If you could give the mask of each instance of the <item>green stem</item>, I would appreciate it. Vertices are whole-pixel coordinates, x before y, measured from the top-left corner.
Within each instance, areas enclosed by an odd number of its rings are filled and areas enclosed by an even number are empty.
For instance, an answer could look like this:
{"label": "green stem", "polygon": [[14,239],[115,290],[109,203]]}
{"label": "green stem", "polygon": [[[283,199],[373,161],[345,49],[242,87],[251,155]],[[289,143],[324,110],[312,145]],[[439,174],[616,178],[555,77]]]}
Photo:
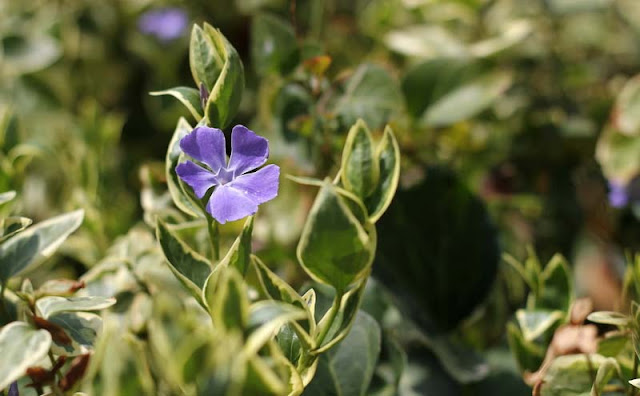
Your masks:
{"label": "green stem", "polygon": [[328,314],[329,315],[317,339],[317,343],[318,347],[321,347],[323,342],[325,339],[329,331],[332,326],[340,307],[340,303],[342,298],[343,293],[337,293],[335,297],[332,305]]}
{"label": "green stem", "polygon": [[8,315],[8,309],[6,303],[5,297],[6,285],[6,281],[2,281],[4,282],[0,282],[0,298],[1,302],[0,307],[1,313],[7,313]]}
{"label": "green stem", "polygon": [[[56,378],[51,384],[52,393],[57,396],[64,396],[64,394],[60,388],[59,388],[57,383],[60,379],[60,372],[56,373]],[[52,365],[52,369],[56,364],[56,361],[51,351],[49,351],[48,354],[50,360]]]}
{"label": "green stem", "polygon": [[209,237],[214,259],[216,262],[220,260],[219,225],[219,223],[209,216],[207,216],[207,221]]}

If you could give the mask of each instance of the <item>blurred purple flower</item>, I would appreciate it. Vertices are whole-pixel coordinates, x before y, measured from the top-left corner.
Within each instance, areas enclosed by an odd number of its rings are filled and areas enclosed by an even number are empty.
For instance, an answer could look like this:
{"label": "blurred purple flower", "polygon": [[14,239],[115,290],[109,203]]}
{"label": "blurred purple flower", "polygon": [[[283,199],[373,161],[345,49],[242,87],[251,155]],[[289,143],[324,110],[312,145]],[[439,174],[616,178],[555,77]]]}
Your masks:
{"label": "blurred purple flower", "polygon": [[220,129],[207,127],[198,127],[181,139],[180,146],[185,153],[208,167],[208,169],[191,161],[187,161],[178,165],[176,171],[179,177],[194,190],[195,195],[199,198],[203,198],[209,189],[216,186],[206,206],[206,210],[220,223],[237,220],[256,213],[259,205],[276,197],[278,193],[280,168],[272,164],[252,173],[248,173],[264,164],[268,156],[268,141],[242,125],[237,125],[232,129],[231,142],[232,152],[227,165],[226,152],[226,143],[224,135]]}
{"label": "blurred purple flower", "polygon": [[146,12],[138,19],[138,27],[140,31],[146,34],[154,36],[159,40],[163,42],[168,42],[176,39],[183,35],[188,25],[188,18],[184,10],[180,8],[175,7],[171,8],[163,8],[153,9]]}
{"label": "blurred purple flower", "polygon": [[629,197],[627,193],[627,188],[623,185],[615,182],[609,181],[609,191],[608,196],[609,202],[612,207],[619,208],[623,207],[627,205],[629,201]]}
{"label": "blurred purple flower", "polygon": [[19,396],[19,390],[17,381],[10,384],[7,395],[10,396]]}

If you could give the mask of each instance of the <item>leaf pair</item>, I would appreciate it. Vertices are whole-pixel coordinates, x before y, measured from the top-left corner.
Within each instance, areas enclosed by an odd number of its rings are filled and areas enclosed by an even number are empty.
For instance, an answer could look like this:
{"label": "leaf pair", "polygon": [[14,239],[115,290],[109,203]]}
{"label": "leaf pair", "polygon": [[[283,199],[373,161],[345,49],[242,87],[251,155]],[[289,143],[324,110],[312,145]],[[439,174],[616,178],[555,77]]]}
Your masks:
{"label": "leaf pair", "polygon": [[190,66],[194,80],[198,89],[187,87],[178,87],[162,91],[152,92],[152,96],[167,95],[175,97],[188,109],[198,122],[205,116],[208,120],[208,124],[223,128],[228,126],[238,109],[244,88],[244,70],[242,62],[237,52],[220,31],[205,22],[202,28],[196,25],[192,29],[189,52]]}

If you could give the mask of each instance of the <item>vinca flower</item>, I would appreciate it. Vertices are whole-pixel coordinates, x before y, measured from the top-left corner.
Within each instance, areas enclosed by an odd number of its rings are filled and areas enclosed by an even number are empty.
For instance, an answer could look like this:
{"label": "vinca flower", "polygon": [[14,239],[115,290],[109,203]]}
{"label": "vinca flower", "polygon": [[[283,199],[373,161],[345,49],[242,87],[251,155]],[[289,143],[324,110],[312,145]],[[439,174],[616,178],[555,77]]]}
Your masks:
{"label": "vinca flower", "polygon": [[629,198],[627,192],[626,186],[619,183],[611,182],[610,180],[609,185],[609,189],[608,198],[611,206],[615,208],[622,208],[628,204]]}
{"label": "vinca flower", "polygon": [[183,35],[187,28],[188,24],[188,19],[186,14],[181,8],[162,8],[148,11],[141,16],[138,23],[139,30],[144,33],[154,36],[159,40],[163,42],[168,42],[176,39]]}
{"label": "vinca flower", "polygon": [[276,197],[278,193],[280,168],[276,165],[270,164],[254,172],[248,173],[264,165],[268,156],[268,141],[242,125],[238,125],[233,128],[231,138],[231,155],[227,164],[225,136],[220,129],[203,126],[197,128],[181,139],[180,146],[184,153],[203,164],[202,166],[191,161],[187,161],[178,165],[175,170],[179,177],[192,188],[196,196],[201,200],[212,187],[215,188],[206,205],[206,210],[216,220],[222,224],[228,221],[234,221],[256,213],[259,205]]}

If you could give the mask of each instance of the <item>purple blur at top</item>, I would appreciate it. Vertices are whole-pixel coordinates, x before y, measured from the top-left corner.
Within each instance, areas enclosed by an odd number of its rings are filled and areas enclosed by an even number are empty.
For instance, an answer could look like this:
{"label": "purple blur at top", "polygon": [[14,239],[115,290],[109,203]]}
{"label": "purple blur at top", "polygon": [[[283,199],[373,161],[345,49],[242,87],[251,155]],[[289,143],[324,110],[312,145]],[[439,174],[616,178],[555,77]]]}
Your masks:
{"label": "purple blur at top", "polygon": [[627,192],[627,188],[624,185],[609,181],[609,191],[608,196],[609,202],[612,207],[619,208],[623,207],[627,205],[629,201],[629,197]]}
{"label": "purple blur at top", "polygon": [[180,146],[184,153],[207,166],[201,166],[189,160],[176,166],[176,172],[181,179],[192,188],[198,198],[204,197],[208,190],[215,186],[205,209],[217,221],[222,224],[228,221],[234,221],[256,213],[259,205],[276,197],[278,193],[280,169],[277,165],[270,164],[252,173],[248,173],[265,164],[269,153],[268,141],[242,125],[238,125],[233,128],[231,138],[231,155],[227,164],[225,136],[220,129],[203,126],[197,128],[181,139]]}
{"label": "purple blur at top", "polygon": [[176,7],[166,8],[153,9],[146,12],[139,18],[138,25],[139,30],[143,33],[154,36],[159,40],[163,42],[168,42],[176,39],[182,36],[185,32],[188,26],[188,17],[184,10]]}

